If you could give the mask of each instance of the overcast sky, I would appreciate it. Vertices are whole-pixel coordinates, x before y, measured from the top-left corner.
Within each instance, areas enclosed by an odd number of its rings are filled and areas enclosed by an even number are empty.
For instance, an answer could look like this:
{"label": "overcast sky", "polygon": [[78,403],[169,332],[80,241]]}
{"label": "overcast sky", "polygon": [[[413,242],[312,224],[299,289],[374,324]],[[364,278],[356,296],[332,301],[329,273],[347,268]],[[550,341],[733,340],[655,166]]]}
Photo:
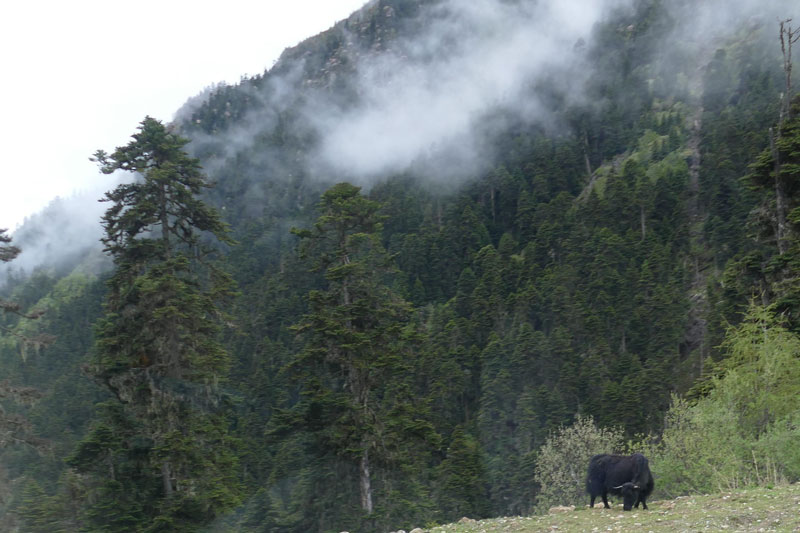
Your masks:
{"label": "overcast sky", "polygon": [[66,197],[103,186],[108,177],[101,175],[87,158],[98,149],[110,150],[127,142],[137,125],[147,114],[168,122],[176,110],[190,97],[217,82],[237,83],[243,75],[258,75],[271,66],[284,49],[327,29],[365,4],[367,0],[235,0],[200,2],[184,0],[93,1],[28,0],[6,2],[0,11],[0,65],[3,77],[0,94],[3,110],[0,129],[0,228],[14,229],[27,216],[38,211],[57,196]]}

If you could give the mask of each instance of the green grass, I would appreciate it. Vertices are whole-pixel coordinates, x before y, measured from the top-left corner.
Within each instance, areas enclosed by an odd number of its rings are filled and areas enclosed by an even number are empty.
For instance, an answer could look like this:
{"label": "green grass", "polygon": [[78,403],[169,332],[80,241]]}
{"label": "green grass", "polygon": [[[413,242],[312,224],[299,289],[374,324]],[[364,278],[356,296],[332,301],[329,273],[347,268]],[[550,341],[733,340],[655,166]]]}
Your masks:
{"label": "green grass", "polygon": [[769,488],[755,488],[717,494],[680,497],[674,500],[651,501],[648,511],[635,509],[631,512],[623,512],[621,504],[613,505],[612,509],[602,509],[602,502],[593,509],[587,507],[541,516],[500,518],[480,521],[471,521],[464,519],[460,522],[424,530],[429,533],[572,532],[597,532],[618,531],[655,532],[742,531],[767,532],[800,531],[800,483]]}

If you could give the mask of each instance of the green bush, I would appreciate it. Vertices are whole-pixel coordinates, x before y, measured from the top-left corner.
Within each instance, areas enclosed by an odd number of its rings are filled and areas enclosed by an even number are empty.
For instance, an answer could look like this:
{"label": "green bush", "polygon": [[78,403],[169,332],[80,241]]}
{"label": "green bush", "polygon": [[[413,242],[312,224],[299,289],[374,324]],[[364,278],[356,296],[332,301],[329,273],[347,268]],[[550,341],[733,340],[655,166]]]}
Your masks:
{"label": "green bush", "polygon": [[751,485],[767,485],[800,479],[800,449],[797,445],[800,435],[800,337],[785,328],[769,308],[752,305],[743,323],[728,331],[723,346],[729,355],[720,366],[718,374],[709,384],[708,394],[692,405],[675,397],[666,418],[665,428],[660,441],[649,448],[652,469],[656,478],[656,496],[672,497],[683,494],[716,492]]}
{"label": "green bush", "polygon": [[589,461],[593,455],[601,453],[611,453],[622,450],[624,443],[623,430],[616,428],[599,428],[591,417],[578,416],[572,426],[563,426],[548,437],[545,443],[540,449],[536,463],[534,478],[540,487],[534,509],[538,512],[545,512],[551,507],[557,505],[584,505],[588,503],[585,487],[585,478]]}
{"label": "green bush", "polygon": [[766,432],[754,445],[753,453],[755,473],[760,484],[765,484],[787,482],[794,483],[800,480],[800,418],[800,411],[787,418],[772,423]]}
{"label": "green bush", "polygon": [[666,417],[666,425],[661,441],[646,451],[656,483],[654,496],[671,498],[684,494],[716,492],[750,484],[749,469],[747,464],[748,448],[746,440],[741,437],[737,427],[737,413],[728,407],[717,403],[690,406],[686,401],[674,397],[672,406]]}

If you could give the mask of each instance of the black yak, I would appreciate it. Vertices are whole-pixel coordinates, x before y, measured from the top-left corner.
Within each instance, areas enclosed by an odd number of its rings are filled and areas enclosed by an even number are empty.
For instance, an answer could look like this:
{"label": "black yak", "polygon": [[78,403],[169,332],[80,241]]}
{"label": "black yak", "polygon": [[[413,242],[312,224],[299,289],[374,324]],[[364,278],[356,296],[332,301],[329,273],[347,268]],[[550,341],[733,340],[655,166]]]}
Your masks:
{"label": "black yak", "polygon": [[621,495],[623,499],[623,510],[628,511],[642,503],[643,509],[647,509],[646,499],[652,492],[654,485],[654,480],[649,468],[648,460],[640,452],[629,456],[602,454],[596,455],[590,459],[587,476],[586,487],[590,497],[590,507],[594,506],[595,499],[599,494],[602,498],[605,508],[610,508],[607,499],[608,492],[614,495]]}

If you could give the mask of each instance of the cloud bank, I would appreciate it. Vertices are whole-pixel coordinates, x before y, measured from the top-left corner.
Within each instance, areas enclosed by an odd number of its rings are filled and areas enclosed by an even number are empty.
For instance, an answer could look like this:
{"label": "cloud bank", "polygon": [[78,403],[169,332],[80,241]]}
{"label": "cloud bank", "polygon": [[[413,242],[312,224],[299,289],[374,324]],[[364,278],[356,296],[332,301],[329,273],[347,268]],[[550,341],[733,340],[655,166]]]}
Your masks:
{"label": "cloud bank", "polygon": [[[296,91],[305,92],[300,111],[305,125],[319,140],[309,160],[307,174],[329,181],[346,180],[369,186],[378,178],[410,171],[427,179],[457,183],[477,176],[492,165],[494,155],[484,135],[486,119],[499,109],[516,120],[549,125],[558,121],[548,103],[541,101],[533,88],[545,80],[571,103],[584,103],[587,83],[593,76],[605,76],[586,57],[594,45],[593,30],[611,15],[630,14],[640,2],[633,0],[440,0],[427,3],[417,15],[408,21],[399,38],[388,38],[378,47],[365,47],[356,24],[336,26],[344,44],[336,61],[352,66],[346,85],[358,97],[355,103],[323,89],[307,90],[303,59],[291,56],[278,65],[289,74],[268,77],[267,87],[251,95],[262,104],[230,130],[212,141],[225,153],[209,160],[211,171],[241,150],[249,149],[259,134],[273,127],[279,113],[295,105]],[[670,75],[679,61],[702,61],[706,53],[757,20],[765,25],[790,16],[798,9],[791,0],[775,0],[766,6],[756,0],[674,0],[661,5],[674,20],[675,31],[653,44],[662,59],[661,75]],[[391,18],[398,16],[388,4],[375,1],[367,5],[360,17],[374,16],[380,24],[391,24]],[[264,151],[265,159],[275,155]]]}
{"label": "cloud bank", "polygon": [[[310,85],[309,77],[321,75],[296,55],[286,53],[260,84],[245,82],[231,90],[248,95],[249,111],[214,136],[192,131],[192,147],[213,180],[240,179],[249,186],[236,194],[262,196],[268,182],[291,179],[280,172],[298,157],[261,141],[280,127],[282,113],[291,110],[304,134],[315,139],[313,154],[303,154],[304,173],[327,182],[346,180],[367,185],[384,176],[409,172],[438,182],[461,183],[491,168],[494,155],[486,140],[487,117],[500,115],[531,123],[549,124],[557,121],[552,109],[538,97],[534,88],[545,80],[574,104],[588,100],[585,84],[595,76],[604,75],[586,58],[593,45],[593,29],[611,14],[630,13],[637,0],[436,0],[426,3],[416,15],[405,20],[385,2],[372,1],[346,24],[339,24],[330,32],[338,32],[340,71],[349,99],[323,86]],[[664,60],[660,75],[670,75],[669,61],[681,61],[695,54],[695,61],[702,62],[700,51],[711,51],[742,28],[774,24],[776,65],[779,52],[776,21],[800,14],[796,1],[776,0],[766,3],[751,0],[675,0],[661,3],[675,21],[673,33],[652,44]],[[40,263],[50,264],[86,244],[98,242],[101,231],[98,220],[104,206],[94,201],[102,195],[94,193],[61,202],[62,224],[33,217],[17,234],[41,234],[18,242],[26,250],[14,264],[29,269]],[[400,28],[395,36],[386,36],[379,46],[361,36],[359,23],[368,19],[375,16],[378,23]],[[234,161],[244,153],[250,161],[251,176],[240,178]],[[176,115],[183,122],[210,94],[194,100]]]}
{"label": "cloud bank", "polygon": [[105,268],[108,263],[101,254],[102,247],[100,241],[103,231],[100,221],[101,217],[108,205],[98,201],[105,191],[113,188],[120,181],[116,174],[106,188],[100,186],[66,198],[57,197],[40,212],[26,218],[20,228],[13,233],[13,244],[21,248],[21,253],[9,264],[0,264],[0,288],[5,284],[9,275],[25,277],[33,272],[37,268],[43,267],[62,275],[64,269],[70,269],[79,264],[87,272],[97,273]]}
{"label": "cloud bank", "polygon": [[516,115],[528,120],[547,120],[549,111],[533,95],[529,88],[544,76],[569,72],[560,89],[576,96],[588,70],[583,63],[582,49],[575,44],[590,40],[592,27],[612,9],[628,5],[624,0],[589,2],[581,0],[560,0],[556,2],[502,2],[494,0],[450,0],[433,6],[421,18],[430,23],[424,32],[409,40],[393,41],[386,52],[362,57],[355,74],[360,103],[353,108],[337,109],[326,103],[314,106],[307,114],[309,122],[320,132],[322,139],[317,159],[320,168],[364,182],[378,176],[402,172],[425,161],[439,163],[427,173],[438,175],[474,175],[491,159],[477,133],[487,113],[496,108],[513,109]]}

